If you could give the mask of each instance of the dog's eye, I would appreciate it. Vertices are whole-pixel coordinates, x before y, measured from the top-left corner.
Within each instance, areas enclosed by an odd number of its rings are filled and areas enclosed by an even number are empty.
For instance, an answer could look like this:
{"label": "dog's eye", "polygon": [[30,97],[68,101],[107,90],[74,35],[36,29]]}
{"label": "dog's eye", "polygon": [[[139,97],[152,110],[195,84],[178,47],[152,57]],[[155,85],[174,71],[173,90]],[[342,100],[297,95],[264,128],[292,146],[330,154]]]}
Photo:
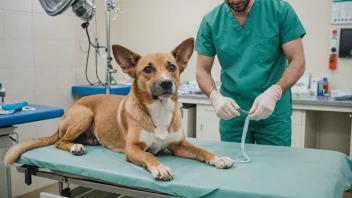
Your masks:
{"label": "dog's eye", "polygon": [[143,72],[149,74],[155,71],[154,70],[151,66],[150,66],[148,66],[144,68]]}
{"label": "dog's eye", "polygon": [[175,72],[176,70],[176,66],[171,64],[171,65],[168,66],[168,70],[171,72]]}

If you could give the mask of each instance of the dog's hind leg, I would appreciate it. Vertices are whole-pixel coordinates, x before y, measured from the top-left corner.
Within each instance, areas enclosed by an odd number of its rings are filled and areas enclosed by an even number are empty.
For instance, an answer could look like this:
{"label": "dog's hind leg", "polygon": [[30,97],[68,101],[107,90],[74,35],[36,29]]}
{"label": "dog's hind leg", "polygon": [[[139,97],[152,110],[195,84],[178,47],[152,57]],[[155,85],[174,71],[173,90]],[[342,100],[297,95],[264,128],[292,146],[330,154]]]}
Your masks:
{"label": "dog's hind leg", "polygon": [[93,113],[89,108],[79,105],[78,105],[71,108],[66,114],[60,122],[59,127],[59,134],[64,136],[59,138],[61,139],[55,143],[56,147],[63,150],[70,152],[75,155],[80,155],[84,153],[84,149],[83,145],[79,144],[73,144],[74,140],[78,137],[90,127],[92,123],[94,117]]}

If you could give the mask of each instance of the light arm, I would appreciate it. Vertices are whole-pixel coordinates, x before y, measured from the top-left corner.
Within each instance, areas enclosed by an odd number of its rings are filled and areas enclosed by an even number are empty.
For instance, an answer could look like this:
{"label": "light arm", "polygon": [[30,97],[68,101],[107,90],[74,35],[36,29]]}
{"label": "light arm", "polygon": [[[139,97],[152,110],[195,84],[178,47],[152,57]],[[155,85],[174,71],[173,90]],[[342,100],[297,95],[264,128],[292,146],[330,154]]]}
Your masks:
{"label": "light arm", "polygon": [[214,57],[205,56],[200,54],[198,54],[197,57],[197,63],[196,76],[197,82],[201,90],[209,97],[210,97],[210,94],[214,91],[216,91],[216,88],[214,80],[211,75],[211,70],[213,65],[214,59]]}
{"label": "light arm", "polygon": [[282,46],[284,52],[288,60],[289,64],[288,66],[284,72],[281,78],[276,84],[277,85],[282,89],[282,94],[284,93],[293,86],[295,85],[295,84],[303,74],[305,70],[305,58],[302,40],[303,39],[299,38],[294,40],[283,45]]}
{"label": "light arm", "polygon": [[240,107],[238,105],[233,99],[226,97],[222,96],[216,88],[214,80],[211,75],[211,71],[214,61],[214,57],[205,56],[198,54],[197,69],[196,74],[197,82],[199,86],[203,93],[207,95],[210,99],[210,101],[218,117],[225,120],[228,120],[241,115],[239,113],[236,109]]}
{"label": "light arm", "polygon": [[256,98],[250,111],[250,119],[255,120],[265,119],[269,117],[275,109],[276,103],[281,97],[283,93],[290,89],[299,79],[305,71],[305,59],[302,41],[303,39],[299,38],[292,41],[285,43],[282,47],[285,54],[288,60],[289,64],[282,75],[280,79],[276,84],[272,86],[263,93]]}

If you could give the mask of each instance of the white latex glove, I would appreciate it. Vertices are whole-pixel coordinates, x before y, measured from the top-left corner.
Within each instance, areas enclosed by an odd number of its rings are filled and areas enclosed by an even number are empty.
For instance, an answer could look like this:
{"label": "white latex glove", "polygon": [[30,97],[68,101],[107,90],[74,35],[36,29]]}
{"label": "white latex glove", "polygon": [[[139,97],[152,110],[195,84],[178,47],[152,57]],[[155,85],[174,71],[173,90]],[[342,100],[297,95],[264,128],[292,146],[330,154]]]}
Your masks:
{"label": "white latex glove", "polygon": [[240,116],[239,112],[235,109],[238,109],[239,107],[237,103],[232,99],[227,97],[222,96],[218,91],[213,91],[210,95],[210,101],[217,115],[220,119],[229,120],[235,117]]}
{"label": "white latex glove", "polygon": [[275,108],[277,102],[281,97],[282,93],[282,89],[277,85],[274,85],[269,88],[263,93],[256,98],[254,102],[252,107],[249,112],[250,114],[250,119],[253,120],[259,120],[268,118],[271,115]]}

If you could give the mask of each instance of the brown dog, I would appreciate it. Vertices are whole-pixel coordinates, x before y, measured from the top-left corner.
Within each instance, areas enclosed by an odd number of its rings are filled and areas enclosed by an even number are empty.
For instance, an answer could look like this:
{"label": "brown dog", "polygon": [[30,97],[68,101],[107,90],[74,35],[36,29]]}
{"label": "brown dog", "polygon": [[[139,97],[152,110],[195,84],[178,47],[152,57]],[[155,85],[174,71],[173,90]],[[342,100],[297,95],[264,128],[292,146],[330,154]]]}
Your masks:
{"label": "brown dog", "polygon": [[7,166],[14,163],[20,155],[28,150],[53,144],[57,147],[77,155],[83,154],[84,148],[82,144],[89,145],[99,144],[116,152],[124,152],[127,161],[143,167],[149,171],[156,180],[170,180],[174,177],[172,171],[159,162],[154,155],[167,148],[176,156],[202,161],[218,168],[231,168],[235,162],[227,157],[218,157],[213,154],[186,141],[181,124],[181,118],[178,101],[177,90],[179,85],[180,75],[185,69],[193,53],[194,47],[194,38],[189,38],[176,47],[171,53],[157,53],[141,56],[119,45],[112,46],[113,53],[116,61],[127,74],[134,78],[131,91],[126,97],[114,95],[95,95],[82,98],[70,107],[61,119],[56,133],[50,137],[33,139],[14,146],[7,153],[4,161]]}

